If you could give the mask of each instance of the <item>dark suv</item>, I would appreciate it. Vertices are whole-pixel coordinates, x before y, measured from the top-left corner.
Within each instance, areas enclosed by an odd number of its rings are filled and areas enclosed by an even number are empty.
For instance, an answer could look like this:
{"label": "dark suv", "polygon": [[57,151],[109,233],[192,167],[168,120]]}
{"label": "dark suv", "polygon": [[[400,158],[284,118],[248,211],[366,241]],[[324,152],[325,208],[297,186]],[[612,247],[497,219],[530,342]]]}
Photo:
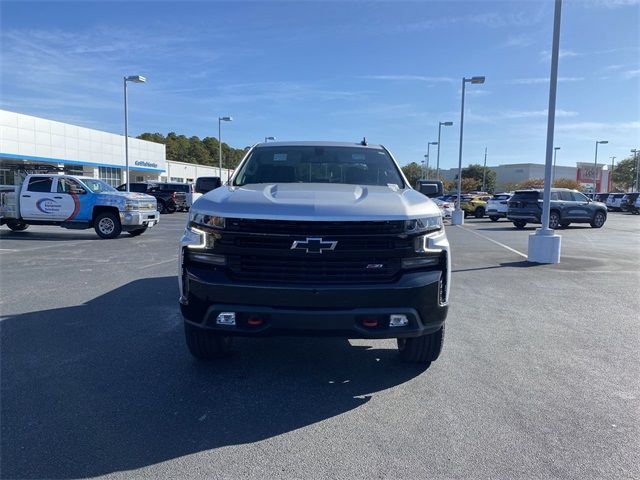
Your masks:
{"label": "dark suv", "polygon": [[[568,226],[572,223],[589,223],[594,228],[601,228],[607,220],[607,208],[605,204],[600,202],[594,202],[578,191],[558,188],[552,188],[551,193],[551,204],[549,220],[549,227],[553,229]],[[543,192],[540,188],[533,190],[520,190],[515,192],[508,203],[507,219],[514,223],[515,227],[521,229],[528,223],[541,223]]]}
{"label": "dark suv", "polygon": [[[130,191],[133,192],[144,193],[152,196],[156,198],[158,211],[162,214],[173,213],[177,210],[179,205],[181,203],[179,196],[184,197],[184,193],[176,194],[176,190],[171,188],[168,183],[154,182],[130,182]],[[122,191],[126,191],[126,184],[123,184],[117,187],[117,190]]]}

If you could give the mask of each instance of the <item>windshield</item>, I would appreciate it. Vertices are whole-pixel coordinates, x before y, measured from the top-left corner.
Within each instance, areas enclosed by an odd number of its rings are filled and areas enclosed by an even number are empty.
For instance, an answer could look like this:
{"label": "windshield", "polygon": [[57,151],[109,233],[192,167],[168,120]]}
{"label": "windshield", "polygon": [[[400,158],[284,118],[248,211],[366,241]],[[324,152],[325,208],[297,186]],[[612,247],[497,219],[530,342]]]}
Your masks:
{"label": "windshield", "polygon": [[255,148],[248,159],[243,164],[233,182],[235,186],[264,183],[330,183],[385,186],[393,184],[404,188],[404,183],[395,164],[387,152],[382,149],[358,147],[322,146],[276,146]]}
{"label": "windshield", "polygon": [[101,180],[95,179],[82,179],[82,183],[91,191],[95,193],[111,192],[118,191],[114,188]]}

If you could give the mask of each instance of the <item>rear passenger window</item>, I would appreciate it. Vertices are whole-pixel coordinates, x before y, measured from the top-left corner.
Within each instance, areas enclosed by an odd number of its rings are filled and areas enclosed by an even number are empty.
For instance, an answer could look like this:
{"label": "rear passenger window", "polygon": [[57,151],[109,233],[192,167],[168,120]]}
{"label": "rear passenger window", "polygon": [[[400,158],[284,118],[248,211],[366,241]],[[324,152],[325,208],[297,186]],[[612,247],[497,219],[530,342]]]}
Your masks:
{"label": "rear passenger window", "polygon": [[29,181],[28,187],[28,191],[33,192],[43,192],[50,193],[53,181],[53,177],[32,177]]}
{"label": "rear passenger window", "polygon": [[565,201],[574,201],[571,192],[567,191],[562,191],[557,193],[559,193],[560,200]]}
{"label": "rear passenger window", "polygon": [[551,192],[550,198],[552,201],[555,200],[560,200],[560,198],[558,192]]}

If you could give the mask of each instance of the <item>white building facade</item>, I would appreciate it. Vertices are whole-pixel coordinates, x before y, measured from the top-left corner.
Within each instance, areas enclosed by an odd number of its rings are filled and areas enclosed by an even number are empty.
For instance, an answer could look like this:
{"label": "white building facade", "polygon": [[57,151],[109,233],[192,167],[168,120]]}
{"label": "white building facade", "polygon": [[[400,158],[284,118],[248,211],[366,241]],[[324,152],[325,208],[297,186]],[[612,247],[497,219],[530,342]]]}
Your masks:
{"label": "white building facade", "polygon": [[[38,166],[62,167],[68,173],[102,179],[114,187],[126,182],[125,140],[124,136],[0,109],[0,185],[11,185],[19,181],[15,171],[20,167],[27,168]],[[213,167],[167,161],[166,156],[165,145],[130,137],[128,142],[130,182],[159,181],[192,182],[200,176],[219,176],[219,169]],[[224,182],[231,172],[223,169],[222,176]]]}

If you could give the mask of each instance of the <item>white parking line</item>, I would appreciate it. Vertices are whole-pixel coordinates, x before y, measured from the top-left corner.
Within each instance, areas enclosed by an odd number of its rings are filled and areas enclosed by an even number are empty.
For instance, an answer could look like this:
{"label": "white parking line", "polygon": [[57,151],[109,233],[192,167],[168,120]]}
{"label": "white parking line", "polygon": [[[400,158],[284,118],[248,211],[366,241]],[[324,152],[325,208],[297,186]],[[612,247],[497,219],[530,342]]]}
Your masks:
{"label": "white parking line", "polygon": [[502,247],[522,257],[527,258],[529,257],[525,254],[508,246],[504,244],[472,230],[459,225],[456,226],[460,228],[471,233],[489,241]]}

